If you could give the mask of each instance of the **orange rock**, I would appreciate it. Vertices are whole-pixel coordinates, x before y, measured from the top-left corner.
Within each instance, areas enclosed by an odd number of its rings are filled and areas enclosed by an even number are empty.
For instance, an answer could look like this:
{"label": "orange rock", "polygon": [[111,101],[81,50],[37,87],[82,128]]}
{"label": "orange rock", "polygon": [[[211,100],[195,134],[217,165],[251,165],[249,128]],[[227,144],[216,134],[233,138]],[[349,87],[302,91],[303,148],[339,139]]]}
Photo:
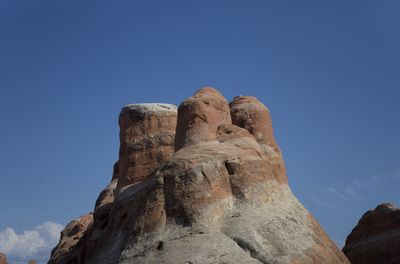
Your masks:
{"label": "orange rock", "polygon": [[126,185],[133,184],[142,180],[156,168],[161,163],[170,158],[174,150],[174,141],[176,125],[176,117],[177,113],[176,106],[168,104],[133,104],[125,106],[122,110],[119,117],[120,135],[120,149],[118,165],[118,179],[117,192]]}
{"label": "orange rock", "polygon": [[256,98],[251,96],[238,96],[233,99],[233,101],[229,104],[232,118],[232,123],[249,131],[260,145],[264,153],[269,156],[270,162],[276,172],[277,181],[287,182],[287,179],[285,165],[279,147],[275,141],[272,125],[272,121],[269,109]]}
{"label": "orange rock", "polygon": [[280,151],[275,141],[273,132],[271,116],[270,115],[269,109],[256,98],[252,96],[236,96],[233,100],[229,105],[232,118],[232,123],[249,131],[255,137],[256,141],[261,144],[265,144],[271,147],[276,151]]}
{"label": "orange rock", "polygon": [[361,263],[365,264],[380,263],[395,264],[400,263],[400,209],[394,205],[389,203],[384,203],[377,206],[374,210],[370,210],[365,213],[347,238],[343,251],[351,262],[356,264]]}
{"label": "orange rock", "polygon": [[178,113],[179,119],[177,124],[175,142],[175,152],[185,146],[216,140],[216,132],[219,125],[224,124],[231,124],[230,110],[226,99],[216,90],[210,87],[206,87],[199,90],[191,97],[181,103],[178,109]]}

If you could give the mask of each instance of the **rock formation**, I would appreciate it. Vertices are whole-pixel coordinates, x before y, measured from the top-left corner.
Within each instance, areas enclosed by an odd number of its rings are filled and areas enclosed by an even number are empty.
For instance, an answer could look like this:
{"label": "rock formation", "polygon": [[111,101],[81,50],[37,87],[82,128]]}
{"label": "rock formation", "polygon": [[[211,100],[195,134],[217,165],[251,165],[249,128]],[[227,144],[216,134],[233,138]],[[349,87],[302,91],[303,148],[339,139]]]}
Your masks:
{"label": "rock formation", "polygon": [[118,165],[118,180],[117,189],[118,191],[125,186],[141,181],[147,176],[161,163],[171,158],[174,151],[174,138],[176,126],[176,106],[168,104],[132,104],[124,107],[121,112],[119,117],[120,133],[120,149]]}
{"label": "rock formation", "polygon": [[206,86],[198,91],[191,97],[182,102],[178,110],[179,117],[176,129],[175,146],[175,151],[177,151],[183,147],[193,144],[203,143],[211,141],[216,141],[217,129],[220,124],[231,124],[230,110],[226,99],[216,90]]}
{"label": "rock formation", "polygon": [[354,264],[362,263],[363,264],[376,263],[395,264],[400,263],[400,209],[394,205],[389,203],[384,203],[379,205],[373,210],[367,211],[361,218],[356,226],[347,238],[343,251],[350,261]]}
{"label": "rock formation", "polygon": [[0,264],[8,264],[7,258],[5,254],[0,252]]}
{"label": "rock formation", "polygon": [[81,249],[82,243],[81,239],[84,235],[93,222],[93,215],[94,214],[90,213],[70,222],[64,229],[61,233],[60,241],[58,245],[52,250],[51,254],[51,258],[48,263],[50,264],[73,263],[79,256]]}
{"label": "rock formation", "polygon": [[[96,203],[92,221],[86,228],[83,235],[73,243],[68,243],[72,236],[63,235],[58,246],[53,251],[50,263],[193,263],[348,263],[347,259],[329,238],[311,215],[294,196],[289,188],[282,155],[274,139],[271,120],[268,109],[254,97],[237,97],[230,103],[215,89],[208,87],[199,90],[179,106],[177,118],[175,106],[157,104],[133,105],[123,108],[120,116],[121,142],[119,161],[114,167],[113,180],[101,193]],[[71,228],[70,223],[62,233],[67,234]]]}

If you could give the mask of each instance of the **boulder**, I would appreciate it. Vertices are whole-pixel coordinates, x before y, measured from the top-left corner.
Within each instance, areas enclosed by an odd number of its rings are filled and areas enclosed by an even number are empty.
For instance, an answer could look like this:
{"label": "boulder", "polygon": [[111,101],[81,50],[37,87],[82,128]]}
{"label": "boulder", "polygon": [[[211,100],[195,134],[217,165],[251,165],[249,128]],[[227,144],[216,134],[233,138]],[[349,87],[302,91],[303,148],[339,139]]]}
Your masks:
{"label": "boulder", "polygon": [[400,209],[393,204],[389,203],[384,203],[377,206],[375,209],[367,211],[361,218],[356,226],[348,236],[343,251],[352,264],[364,263],[362,264],[377,263],[394,264],[400,263]]}

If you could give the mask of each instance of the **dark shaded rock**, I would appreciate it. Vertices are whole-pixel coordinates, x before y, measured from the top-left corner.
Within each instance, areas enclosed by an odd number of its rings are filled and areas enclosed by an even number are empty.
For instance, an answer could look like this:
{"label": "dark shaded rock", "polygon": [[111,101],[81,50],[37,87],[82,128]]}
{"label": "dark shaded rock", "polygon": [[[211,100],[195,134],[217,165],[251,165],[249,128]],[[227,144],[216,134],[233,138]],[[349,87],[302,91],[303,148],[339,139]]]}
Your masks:
{"label": "dark shaded rock", "polygon": [[343,251],[352,264],[363,263],[363,264],[376,263],[395,264],[400,263],[400,208],[390,203],[384,203],[379,205],[373,210],[367,211],[361,218],[356,226],[347,238]]}

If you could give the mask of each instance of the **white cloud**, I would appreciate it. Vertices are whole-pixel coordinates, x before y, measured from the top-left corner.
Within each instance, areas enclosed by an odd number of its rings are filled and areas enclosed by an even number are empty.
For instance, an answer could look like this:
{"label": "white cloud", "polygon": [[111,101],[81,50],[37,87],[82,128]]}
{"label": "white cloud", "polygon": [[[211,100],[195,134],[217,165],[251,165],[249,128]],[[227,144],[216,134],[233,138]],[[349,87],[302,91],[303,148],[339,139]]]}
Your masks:
{"label": "white cloud", "polygon": [[335,201],[328,201],[320,198],[320,197],[312,195],[307,195],[307,199],[320,206],[325,207],[331,208],[336,210],[348,213],[351,213],[352,211],[338,205],[337,204]]}
{"label": "white cloud", "polygon": [[347,202],[352,202],[352,199],[347,196],[347,194],[345,194],[340,190],[334,187],[328,187],[328,191],[330,192],[339,198]]}
{"label": "white cloud", "polygon": [[18,235],[13,228],[6,228],[0,231],[0,251],[6,254],[10,263],[27,263],[29,260],[34,259],[39,263],[45,263],[49,258],[52,248],[58,243],[61,231],[64,227],[60,224],[49,221],[37,226],[32,230],[27,230]]}

